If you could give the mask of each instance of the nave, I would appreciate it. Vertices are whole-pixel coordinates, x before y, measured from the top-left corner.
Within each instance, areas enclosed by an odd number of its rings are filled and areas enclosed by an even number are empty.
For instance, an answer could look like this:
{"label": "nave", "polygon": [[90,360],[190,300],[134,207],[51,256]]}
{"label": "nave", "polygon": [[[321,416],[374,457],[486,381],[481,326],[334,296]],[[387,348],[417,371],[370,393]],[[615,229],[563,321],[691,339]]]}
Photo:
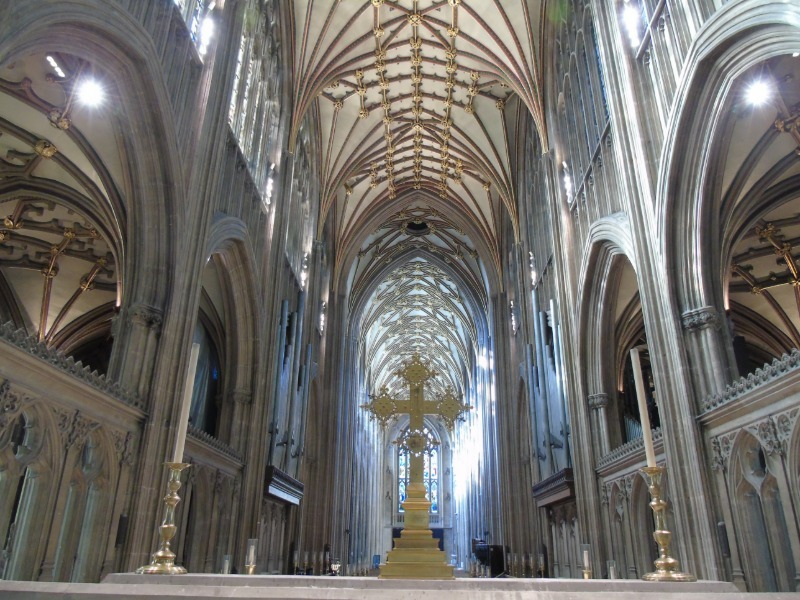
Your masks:
{"label": "nave", "polygon": [[[190,574],[321,575],[376,576],[405,527],[414,463],[431,508],[425,525],[456,575],[510,573],[518,579],[639,579],[654,569],[656,520],[664,516],[679,569],[704,580],[731,582],[740,592],[795,593],[800,581],[800,274],[795,256],[800,234],[800,9],[793,3],[757,0],[296,0],[6,0],[0,4],[0,571],[4,581],[89,584],[148,565],[160,542],[169,463],[183,463],[170,548]],[[450,410],[425,413],[421,428],[396,409],[411,394],[402,372],[417,355],[433,373],[421,395]],[[644,467],[664,468],[656,514]],[[370,409],[380,397],[393,408],[387,414]]]}

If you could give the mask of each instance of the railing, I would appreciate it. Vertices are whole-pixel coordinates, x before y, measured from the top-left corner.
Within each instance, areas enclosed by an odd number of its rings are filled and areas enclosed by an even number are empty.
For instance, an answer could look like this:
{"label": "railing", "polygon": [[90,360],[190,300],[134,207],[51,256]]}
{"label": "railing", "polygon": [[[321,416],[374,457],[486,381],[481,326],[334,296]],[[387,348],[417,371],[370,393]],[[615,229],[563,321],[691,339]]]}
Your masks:
{"label": "railing", "polygon": [[96,389],[140,411],[145,412],[144,403],[139,396],[123,388],[116,382],[110,380],[87,365],[83,365],[81,361],[76,361],[72,358],[55,349],[50,348],[43,342],[39,342],[38,338],[30,335],[23,329],[16,329],[12,321],[0,325],[0,339],[27,353],[76,378]]}
{"label": "railing", "polygon": [[[598,470],[608,466],[618,461],[622,461],[640,453],[644,456],[644,445],[642,437],[632,440],[616,448],[599,459],[597,466]],[[654,443],[659,441],[663,438],[663,434],[660,428],[651,430]]]}
{"label": "railing", "polygon": [[792,371],[800,369],[800,350],[792,349],[791,353],[785,354],[751,373],[729,384],[723,392],[706,397],[702,402],[701,413],[704,414],[730,403],[752,390],[777,379]]}
{"label": "railing", "polygon": [[192,438],[197,440],[242,464],[244,458],[235,450],[215,437],[208,433],[190,425],[187,432],[191,438]]}

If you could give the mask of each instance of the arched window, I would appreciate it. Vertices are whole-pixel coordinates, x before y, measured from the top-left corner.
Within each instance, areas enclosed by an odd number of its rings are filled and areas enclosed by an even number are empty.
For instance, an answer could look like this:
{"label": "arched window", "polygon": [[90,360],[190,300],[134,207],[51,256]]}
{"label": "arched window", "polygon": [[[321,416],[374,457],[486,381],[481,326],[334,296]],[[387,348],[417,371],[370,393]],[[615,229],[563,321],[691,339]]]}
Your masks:
{"label": "arched window", "polygon": [[221,389],[221,376],[219,356],[214,341],[206,328],[202,323],[198,323],[195,329],[193,342],[200,345],[197,368],[195,375],[189,421],[192,426],[211,435],[216,435],[218,395]]}
{"label": "arched window", "polygon": [[[423,480],[425,485],[426,495],[431,504],[431,513],[439,513],[439,487],[440,457],[438,441],[427,426],[422,431],[428,439],[428,445],[424,453]],[[406,492],[410,479],[410,454],[408,449],[401,447],[398,453],[398,497],[399,501],[398,510],[403,511],[402,504],[406,499]],[[403,435],[407,433],[407,427]]]}

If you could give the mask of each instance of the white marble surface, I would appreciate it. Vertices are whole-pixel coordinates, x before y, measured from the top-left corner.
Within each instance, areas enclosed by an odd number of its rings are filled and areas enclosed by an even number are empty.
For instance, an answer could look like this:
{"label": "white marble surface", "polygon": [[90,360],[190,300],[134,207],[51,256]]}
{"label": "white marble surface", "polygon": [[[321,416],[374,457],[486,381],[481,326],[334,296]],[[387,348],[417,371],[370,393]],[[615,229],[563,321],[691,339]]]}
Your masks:
{"label": "white marble surface", "polygon": [[451,581],[378,580],[374,578],[219,575],[150,576],[129,574],[113,574],[99,584],[55,583],[0,581],[0,599],[5,600],[120,600],[147,599],[178,600],[211,598],[313,600],[343,600],[347,599],[380,600],[433,600],[454,598],[472,600],[637,600],[645,598],[669,600],[719,600],[726,598],[737,600],[752,600],[763,598],[800,600],[800,593],[766,594],[747,594],[739,592],[732,584],[724,582],[702,582],[683,584],[650,583],[632,580],[498,579],[458,579]]}

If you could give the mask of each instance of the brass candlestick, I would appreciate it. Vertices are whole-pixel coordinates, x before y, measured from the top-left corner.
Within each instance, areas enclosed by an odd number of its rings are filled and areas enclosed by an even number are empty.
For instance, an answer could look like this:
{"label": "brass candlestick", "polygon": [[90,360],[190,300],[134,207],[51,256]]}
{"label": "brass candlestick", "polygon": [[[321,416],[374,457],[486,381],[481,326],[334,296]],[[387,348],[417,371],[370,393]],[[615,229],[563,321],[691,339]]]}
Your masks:
{"label": "brass candlestick", "polygon": [[659,556],[654,562],[656,570],[644,575],[641,579],[649,581],[696,582],[696,577],[690,573],[679,572],[679,561],[669,555],[669,551],[672,534],[666,527],[665,512],[668,503],[662,498],[661,482],[665,467],[655,466],[639,469],[645,475],[651,497],[650,506],[653,510],[655,521],[655,530],[653,536],[658,546]]}
{"label": "brass candlestick", "polygon": [[183,574],[187,572],[185,568],[174,564],[176,555],[170,550],[170,542],[176,534],[177,528],[174,522],[175,508],[181,499],[177,493],[181,486],[180,476],[182,471],[190,466],[188,463],[176,463],[168,462],[164,464],[169,468],[170,472],[168,483],[168,493],[163,499],[165,506],[164,517],[159,530],[161,541],[159,549],[152,554],[151,564],[137,568],[136,574]]}

